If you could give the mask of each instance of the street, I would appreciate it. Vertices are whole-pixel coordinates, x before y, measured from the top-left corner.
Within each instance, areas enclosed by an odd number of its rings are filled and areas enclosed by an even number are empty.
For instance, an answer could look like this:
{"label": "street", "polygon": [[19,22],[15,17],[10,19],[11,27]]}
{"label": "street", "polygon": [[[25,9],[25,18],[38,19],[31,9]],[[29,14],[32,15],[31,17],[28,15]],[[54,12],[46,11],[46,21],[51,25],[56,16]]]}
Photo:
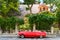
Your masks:
{"label": "street", "polygon": [[11,37],[0,37],[0,40],[60,40],[60,37],[56,37],[50,38],[25,38],[21,39],[23,38]]}
{"label": "street", "polygon": [[7,34],[0,34],[0,40],[60,40],[60,35],[47,35],[50,37],[42,38],[22,38],[24,39],[20,38],[17,37],[19,36],[15,35],[9,34],[11,35]]}

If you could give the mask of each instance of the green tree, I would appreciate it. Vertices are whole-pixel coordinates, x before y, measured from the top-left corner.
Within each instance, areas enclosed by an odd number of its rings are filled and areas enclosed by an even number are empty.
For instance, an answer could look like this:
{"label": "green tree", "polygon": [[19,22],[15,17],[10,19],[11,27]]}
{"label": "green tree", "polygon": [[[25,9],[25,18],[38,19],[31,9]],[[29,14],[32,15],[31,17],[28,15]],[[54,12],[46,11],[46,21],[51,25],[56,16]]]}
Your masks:
{"label": "green tree", "polygon": [[56,12],[56,14],[58,25],[60,31],[60,20],[59,22],[60,18],[60,1],[59,0],[55,0],[55,2],[54,2],[57,7]]}
{"label": "green tree", "polygon": [[13,29],[15,28],[15,24],[16,22],[15,17],[11,17],[14,16],[17,12],[19,15],[19,9],[18,11],[19,4],[19,0],[0,0],[0,15],[2,16],[1,21],[1,25],[0,25],[3,31],[7,29],[10,29],[8,30]]}
{"label": "green tree", "polygon": [[11,15],[12,13],[15,14],[12,12],[16,12],[14,11],[18,12],[19,1],[18,3],[18,1],[20,0],[0,0],[0,14],[4,16],[8,16],[9,12],[10,12]]}
{"label": "green tree", "polygon": [[44,3],[49,4],[53,4],[54,5],[55,4],[59,9],[60,5],[60,1],[58,0],[44,0]]}
{"label": "green tree", "polygon": [[24,20],[22,18],[18,18],[13,16],[13,17],[6,18],[9,19],[7,21],[8,23],[7,24],[8,28],[6,29],[15,30],[16,23],[18,28],[19,24],[20,25],[24,24]]}
{"label": "green tree", "polygon": [[2,17],[0,17],[0,27],[2,30],[4,32],[6,28],[5,27],[6,20]]}
{"label": "green tree", "polygon": [[28,8],[30,11],[30,13],[32,13],[31,9],[33,5],[35,2],[35,0],[24,0],[24,4],[27,4]]}
{"label": "green tree", "polygon": [[58,9],[56,13],[57,20],[59,29],[60,31],[60,9]]}
{"label": "green tree", "polygon": [[22,18],[18,18],[13,16],[12,17],[8,17],[4,18],[5,17],[0,17],[0,27],[2,30],[2,32],[8,31],[9,33],[14,30],[15,30],[16,22],[18,24],[17,27],[20,25],[24,24],[24,20]]}
{"label": "green tree", "polygon": [[48,4],[52,4],[55,0],[44,0],[44,3]]}
{"label": "green tree", "polygon": [[50,28],[55,20],[55,14],[53,14],[49,12],[45,11],[46,12],[42,12],[37,14],[32,14],[28,16],[30,25],[32,25],[32,28],[34,23],[36,25],[36,29],[41,30],[50,30]]}
{"label": "green tree", "polygon": [[38,17],[37,21],[39,22],[36,23],[37,27],[36,25],[37,29],[44,30],[50,30],[50,29],[53,24],[55,20],[55,14],[53,14],[49,12],[43,12],[39,14]]}

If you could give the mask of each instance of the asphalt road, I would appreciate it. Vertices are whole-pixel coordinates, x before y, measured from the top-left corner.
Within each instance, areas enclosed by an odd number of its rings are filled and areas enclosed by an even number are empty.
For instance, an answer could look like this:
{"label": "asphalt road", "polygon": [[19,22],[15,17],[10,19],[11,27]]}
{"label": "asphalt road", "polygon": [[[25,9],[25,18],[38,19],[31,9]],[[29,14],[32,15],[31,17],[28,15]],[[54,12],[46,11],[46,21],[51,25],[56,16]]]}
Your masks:
{"label": "asphalt road", "polygon": [[[22,39],[22,38],[18,38],[18,36],[17,35],[0,35],[0,40],[60,40],[60,35],[48,35],[51,36],[51,37],[47,37],[47,38],[24,38]],[[52,37],[53,36],[53,37]]]}
{"label": "asphalt road", "polygon": [[21,39],[23,38],[11,37],[0,37],[0,40],[60,40],[60,37],[56,37],[50,38],[25,38]]}

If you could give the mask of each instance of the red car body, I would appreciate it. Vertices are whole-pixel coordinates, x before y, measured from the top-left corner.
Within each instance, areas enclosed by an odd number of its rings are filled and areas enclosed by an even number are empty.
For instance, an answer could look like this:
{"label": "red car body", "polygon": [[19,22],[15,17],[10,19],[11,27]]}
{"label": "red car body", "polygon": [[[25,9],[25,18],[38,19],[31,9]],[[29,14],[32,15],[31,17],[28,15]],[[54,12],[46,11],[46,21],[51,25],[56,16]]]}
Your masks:
{"label": "red car body", "polygon": [[20,31],[22,32],[18,32],[18,34],[19,38],[22,34],[24,37],[46,37],[47,33],[46,35],[46,32],[44,32],[39,31],[33,32],[25,31],[27,32],[24,31]]}

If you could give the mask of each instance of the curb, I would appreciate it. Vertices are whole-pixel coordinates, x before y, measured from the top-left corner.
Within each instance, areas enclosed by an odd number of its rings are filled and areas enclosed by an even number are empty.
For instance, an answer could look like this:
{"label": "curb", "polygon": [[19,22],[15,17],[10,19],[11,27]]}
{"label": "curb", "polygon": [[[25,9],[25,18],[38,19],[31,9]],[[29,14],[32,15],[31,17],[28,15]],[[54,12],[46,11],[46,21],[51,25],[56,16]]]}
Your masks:
{"label": "curb", "polygon": [[56,37],[58,35],[54,34],[47,34],[47,37]]}

